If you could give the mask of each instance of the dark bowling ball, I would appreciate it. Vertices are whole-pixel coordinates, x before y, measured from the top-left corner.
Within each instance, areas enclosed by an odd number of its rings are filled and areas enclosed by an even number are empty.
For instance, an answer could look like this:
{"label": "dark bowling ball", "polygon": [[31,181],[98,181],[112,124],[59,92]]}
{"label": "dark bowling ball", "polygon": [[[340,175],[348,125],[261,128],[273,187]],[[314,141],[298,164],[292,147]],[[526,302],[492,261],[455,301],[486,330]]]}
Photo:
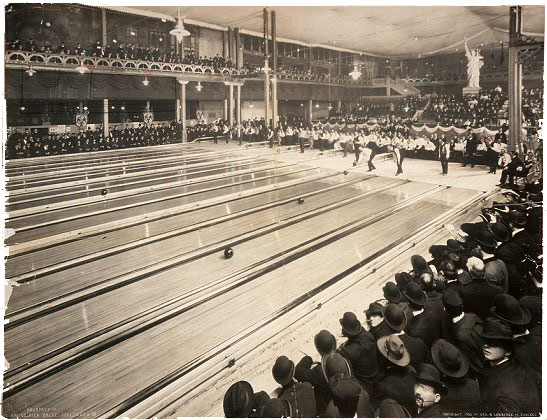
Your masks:
{"label": "dark bowling ball", "polygon": [[348,171],[347,170],[343,172],[344,175],[348,175]]}
{"label": "dark bowling ball", "polygon": [[357,161],[353,162],[353,166],[357,166],[357,162],[355,162]]}
{"label": "dark bowling ball", "polygon": [[232,248],[226,248],[224,251],[224,255],[226,259],[230,259],[233,255],[234,253]]}
{"label": "dark bowling ball", "polygon": [[107,195],[109,191],[107,190],[109,189],[103,189],[101,192],[101,193],[103,196]]}
{"label": "dark bowling ball", "polygon": [[301,196],[298,200],[299,205],[300,204],[303,204],[304,202],[304,200]]}

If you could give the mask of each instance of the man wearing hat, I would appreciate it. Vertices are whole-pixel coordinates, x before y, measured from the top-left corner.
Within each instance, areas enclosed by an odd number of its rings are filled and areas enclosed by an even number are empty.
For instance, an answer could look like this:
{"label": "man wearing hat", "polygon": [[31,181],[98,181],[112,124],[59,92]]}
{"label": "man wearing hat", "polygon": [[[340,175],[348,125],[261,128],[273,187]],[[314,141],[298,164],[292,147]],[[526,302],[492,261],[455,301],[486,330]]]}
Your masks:
{"label": "man wearing hat", "polygon": [[453,334],[455,343],[466,355],[474,374],[478,373],[484,366],[486,361],[484,357],[483,348],[483,342],[481,338],[474,329],[475,325],[483,323],[482,321],[475,313],[463,313],[463,301],[459,293],[454,290],[447,290],[443,292],[443,304],[446,312],[451,318]]}
{"label": "man wearing hat", "polygon": [[447,386],[448,392],[442,399],[441,403],[442,411],[445,417],[454,417],[477,416],[480,411],[481,403],[479,385],[477,380],[466,377],[469,369],[469,362],[464,352],[456,346],[445,340],[441,339],[436,341],[431,348],[433,362],[437,368],[443,375],[443,382]]}
{"label": "man wearing hat", "polygon": [[502,288],[504,292],[508,290],[508,272],[505,263],[496,257],[495,254],[498,243],[490,231],[484,230],[480,230],[475,236],[475,238],[478,243],[481,254],[481,258],[485,265],[485,279]]}
{"label": "man wearing hat", "polygon": [[382,314],[383,305],[378,302],[372,302],[369,307],[365,312],[366,318],[366,325],[368,326],[368,330],[373,336],[375,340],[383,336],[391,334],[391,330],[384,320],[383,313]]}
{"label": "man wearing hat", "polygon": [[413,368],[409,366],[410,360],[410,354],[401,340],[395,333],[381,338],[377,341],[377,347],[379,352],[387,361],[387,368],[383,371],[377,388],[376,401],[382,401],[386,399],[391,399],[402,405],[411,415],[415,415],[417,410],[415,402],[414,391],[415,378],[411,373]]}
{"label": "man wearing hat", "polygon": [[[428,273],[423,273],[420,278],[420,284],[427,297],[427,300],[424,306],[424,311],[433,315],[437,320],[441,328],[441,334],[444,338],[453,339],[450,318],[444,310],[442,299],[442,294],[434,290],[435,282],[432,276]],[[454,267],[454,276],[456,273]]]}
{"label": "man wearing hat", "polygon": [[512,331],[513,337],[523,341],[514,343],[513,354],[514,359],[526,364],[541,375],[542,355],[542,349],[541,330],[535,329],[532,335],[527,327],[531,319],[530,312],[517,301],[515,297],[507,294],[499,294],[494,300],[494,305],[491,309],[492,315],[506,322],[510,325]]}
{"label": "man wearing hat", "polygon": [[354,313],[347,311],[339,321],[342,327],[342,335],[348,338],[346,342],[342,344],[338,352],[347,360],[351,363],[354,371],[354,375],[359,381],[369,395],[371,395],[373,383],[375,383],[379,372],[376,349],[376,342],[372,334],[364,329]]}
{"label": "man wearing hat", "polygon": [[418,414],[417,417],[422,418],[438,418],[443,416],[442,409],[440,405],[441,396],[447,394],[447,387],[441,380],[440,374],[436,367],[430,364],[422,363],[413,374],[417,380],[414,386],[414,391]]}
{"label": "man wearing hat", "polygon": [[[383,308],[382,313],[384,318],[384,322],[388,330],[388,335],[395,334],[402,341],[410,356],[410,365],[417,367],[421,362],[430,362],[430,353],[429,349],[422,339],[408,335],[404,330],[407,324],[406,316],[403,310],[396,304],[389,304]],[[383,357],[381,360],[385,360]]]}
{"label": "man wearing hat", "polygon": [[409,301],[409,306],[413,313],[413,318],[407,322],[407,326],[406,331],[408,335],[422,339],[429,348],[435,339],[442,338],[442,329],[441,320],[438,319],[433,312],[424,310],[424,307],[427,301],[427,297],[418,283],[412,282],[407,285],[406,295]]}
{"label": "man wearing hat", "polygon": [[510,242],[519,244],[527,254],[536,259],[542,252],[541,247],[537,245],[532,235],[525,229],[527,224],[526,215],[517,210],[511,210],[508,214],[507,220],[511,233],[511,237]]}
{"label": "man wearing hat", "polygon": [[538,416],[540,408],[540,388],[541,380],[533,370],[512,357],[514,343],[520,340],[514,338],[508,323],[498,318],[490,317],[485,319],[484,323],[475,327],[477,332],[484,340],[484,353],[489,365],[479,372],[479,384],[483,410],[490,416],[498,414],[520,416],[526,415],[531,416]]}
{"label": "man wearing hat", "polygon": [[270,398],[266,392],[262,391],[258,393],[254,393],[251,385],[245,381],[238,381],[230,386],[224,397],[223,404],[224,413],[226,418],[238,418],[255,417],[257,414]]}
{"label": "man wearing hat", "polygon": [[316,417],[316,403],[314,393],[313,386],[307,382],[299,383],[294,380],[295,367],[294,363],[285,356],[279,356],[272,369],[273,376],[276,382],[282,386],[276,390],[277,394],[277,398],[287,400],[290,405],[292,413],[294,417]]}
{"label": "man wearing hat", "polygon": [[302,358],[295,368],[295,379],[300,382],[308,382],[313,386],[315,395],[317,413],[321,416],[326,410],[328,405],[332,398],[329,387],[328,378],[325,374],[324,365],[330,356],[335,354],[336,348],[336,339],[328,330],[323,330],[314,336],[314,343],[317,350],[321,357],[321,364],[314,364],[311,356],[307,355]]}
{"label": "man wearing hat", "polygon": [[483,319],[490,315],[489,308],[492,306],[494,299],[498,294],[503,293],[503,289],[493,284],[485,279],[485,265],[483,261],[476,257],[471,257],[467,263],[467,268],[472,280],[468,285],[463,285],[459,288],[459,292],[463,301],[464,312],[471,312]]}

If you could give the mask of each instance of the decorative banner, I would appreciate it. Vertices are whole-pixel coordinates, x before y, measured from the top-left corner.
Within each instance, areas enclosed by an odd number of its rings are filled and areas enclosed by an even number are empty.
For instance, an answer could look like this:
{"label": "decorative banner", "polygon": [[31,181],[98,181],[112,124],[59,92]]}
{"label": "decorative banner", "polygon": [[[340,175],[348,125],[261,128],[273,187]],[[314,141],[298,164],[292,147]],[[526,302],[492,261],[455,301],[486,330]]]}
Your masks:
{"label": "decorative banner", "polygon": [[153,122],[154,118],[153,113],[151,112],[145,112],[144,115],[144,120],[145,124],[151,124]]}
{"label": "decorative banner", "polygon": [[76,126],[80,127],[81,128],[85,127],[87,124],[87,115],[82,113],[80,113],[76,115],[76,121],[75,119]]}

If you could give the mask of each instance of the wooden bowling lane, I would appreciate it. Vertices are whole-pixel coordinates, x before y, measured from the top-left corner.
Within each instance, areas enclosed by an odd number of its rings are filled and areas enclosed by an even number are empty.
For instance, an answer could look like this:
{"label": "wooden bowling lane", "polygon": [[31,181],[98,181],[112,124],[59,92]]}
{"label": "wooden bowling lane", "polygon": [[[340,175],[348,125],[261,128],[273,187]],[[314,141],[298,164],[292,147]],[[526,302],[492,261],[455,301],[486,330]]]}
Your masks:
{"label": "wooden bowling lane", "polygon": [[[16,229],[16,234],[6,240],[11,256],[59,243],[76,240],[97,233],[110,231],[176,214],[180,214],[198,208],[203,208],[215,204],[250,195],[255,195],[268,190],[276,189],[278,185],[295,184],[333,176],[333,173],[327,173],[315,168],[308,167],[300,170],[288,171],[252,180],[252,176],[241,176],[223,180],[225,184],[219,184],[206,188],[190,185],[183,189],[187,190],[167,199],[161,196],[153,200],[145,201],[130,197],[129,203],[122,205],[110,205],[108,201],[93,206],[95,211],[83,216],[73,209],[73,216],[65,220],[45,221],[33,228],[26,227],[23,231],[18,225],[20,220],[16,219],[11,223],[7,222],[7,226]],[[41,215],[34,216],[34,224],[37,219],[41,219]]]}
{"label": "wooden bowling lane", "polygon": [[[78,266],[84,262],[98,259],[174,236],[182,235],[194,229],[199,229],[250,213],[268,209],[308,195],[320,194],[339,189],[343,192],[331,192],[343,195],[346,190],[342,190],[343,185],[358,183],[364,178],[356,175],[347,175],[340,180],[336,177],[282,187],[253,196],[231,200],[211,206],[205,211],[191,211],[115,230],[109,233],[102,232],[73,242],[59,244],[24,254],[9,257],[6,261],[6,277],[16,281],[27,281],[51,272],[58,272],[63,269]],[[368,187],[373,188],[375,182],[369,182]]]}
{"label": "wooden bowling lane", "polygon": [[[213,284],[225,277],[229,278],[238,273],[243,273],[247,267],[254,267],[261,261],[269,262],[271,255],[267,253],[256,253],[250,258],[240,260],[238,265],[232,265],[233,272],[229,273],[224,272],[223,258],[218,259],[218,252],[206,254],[198,259],[192,259],[185,264],[176,266],[167,271],[163,271],[138,280],[140,285],[135,284],[125,285],[131,289],[127,291],[120,289],[109,293],[101,298],[91,297],[84,305],[88,313],[84,325],[76,325],[74,317],[72,326],[60,332],[57,324],[59,317],[72,316],[80,317],[81,304],[60,311],[57,316],[52,313],[28,323],[10,329],[12,317],[7,332],[16,331],[6,340],[12,343],[18,343],[12,351],[5,351],[12,366],[21,366],[40,356],[45,349],[50,348],[52,352],[62,344],[66,345],[84,339],[80,334],[89,335],[121,322],[129,316],[135,316],[148,307],[152,308],[162,303],[170,296],[188,295],[195,299],[196,293],[191,291],[195,288],[203,287],[203,279],[195,278],[194,273],[210,268]],[[337,232],[340,227],[355,221],[355,212],[362,209],[366,212],[364,218],[368,220],[373,214],[387,210],[398,200],[406,200],[432,190],[431,186],[406,185],[404,191],[400,191],[399,187],[389,187],[402,181],[390,180],[384,192],[374,193],[375,201],[367,204],[364,197],[341,208],[335,207],[328,212],[331,223],[324,223],[319,230],[315,225],[321,214],[313,218],[305,216],[299,224],[303,231],[295,236],[291,224],[278,229],[276,225],[269,233],[249,240],[257,244],[263,241],[272,242],[279,238],[283,239],[286,251],[330,231]],[[154,299],[149,294],[143,302],[131,301],[128,308],[120,312],[116,304],[109,304],[128,292],[133,297],[138,289],[143,290],[156,290]],[[201,233],[196,241],[209,235],[215,240],[224,230],[227,238],[231,236],[232,228],[244,234],[249,222],[247,218],[235,226],[219,226],[214,231]],[[22,333],[29,340],[40,343],[38,350],[16,338]],[[21,355],[21,348],[32,352],[27,359],[10,360],[11,355]],[[102,307],[113,307],[108,313],[95,312],[93,307],[98,304]],[[32,325],[53,325],[47,332],[42,330],[38,333]],[[341,210],[345,212],[341,218],[336,213]],[[354,196],[360,189],[359,187],[352,190]],[[273,225],[278,216],[272,215]],[[292,207],[301,208],[297,204]]]}
{"label": "wooden bowling lane", "polygon": [[[280,228],[292,218],[315,211],[319,211],[328,206],[352,199],[360,194],[376,194],[383,189],[390,188],[402,182],[381,178],[374,179],[334,187],[326,182],[317,181],[292,190],[292,197],[285,199],[278,199],[268,206],[264,206],[264,196],[254,197],[254,205],[257,210],[233,214],[232,218],[223,218],[217,222],[213,220],[203,226],[187,229],[180,233],[168,236],[164,239],[137,247],[130,246],[125,252],[120,251],[102,258],[95,258],[70,268],[39,277],[32,276],[20,287],[14,289],[6,315],[13,326],[15,320],[40,310],[50,309],[59,297],[61,302],[66,302],[69,296],[80,299],[84,293],[90,294],[89,287],[97,284],[99,292],[103,286],[144,276],[151,272],[163,267],[163,261],[168,261],[191,253],[223,241],[235,241],[239,237],[244,237],[251,231],[255,232],[270,227]],[[308,196],[309,204],[297,205],[297,197]]]}
{"label": "wooden bowling lane", "polygon": [[[6,176],[11,179],[16,179],[19,177],[30,177],[39,173],[44,174],[57,174],[74,172],[85,169],[99,169],[108,166],[114,167],[117,166],[136,165],[148,162],[152,160],[156,162],[183,158],[187,159],[193,156],[200,156],[213,155],[214,151],[203,151],[189,153],[185,153],[180,151],[159,153],[128,157],[124,156],[119,157],[115,155],[111,157],[107,157],[100,159],[95,159],[71,162],[72,161],[66,161],[48,164],[30,165],[18,168],[11,168],[9,165],[6,169]],[[233,153],[233,151],[217,152],[222,155]]]}
{"label": "wooden bowling lane", "polygon": [[258,159],[242,163],[238,162],[221,164],[206,168],[188,169],[172,169],[147,175],[142,175],[110,179],[102,182],[92,182],[84,184],[69,185],[64,187],[51,189],[46,191],[28,192],[23,192],[9,196],[7,200],[7,206],[17,206],[12,209],[27,208],[25,207],[16,207],[23,204],[29,207],[35,206],[43,200],[50,199],[53,203],[88,197],[107,188],[111,197],[113,193],[139,188],[150,187],[164,183],[182,181],[196,182],[221,177],[228,173],[239,172],[244,173],[255,169],[259,170],[265,167],[287,167],[295,164],[283,164],[264,159]]}
{"label": "wooden bowling lane", "polygon": [[[179,376],[195,367],[195,361],[220,345],[227,346],[242,331],[262,324],[292,303],[304,300],[308,293],[375,254],[408,236],[433,218],[443,213],[462,198],[463,192],[449,189],[436,193],[432,201],[424,200],[329,243],[325,243],[304,254],[295,256],[271,271],[190,308],[118,343],[31,386],[5,398],[4,415],[12,416],[22,412],[29,406],[38,406],[44,400],[60,414],[70,411],[95,412],[94,417],[102,417],[121,404],[139,391],[155,384],[178,370]],[[239,264],[238,258],[249,258],[257,253],[272,254],[285,252],[287,240],[292,237],[298,243],[302,243],[296,237],[301,234],[301,229],[292,229],[286,235],[243,243],[234,248],[236,256],[228,261],[218,258],[219,267],[202,267],[205,272],[230,270],[231,264]],[[88,322],[93,307],[84,305],[76,316],[82,322]],[[310,230],[331,222],[326,213],[322,222],[313,224]],[[403,197],[407,193],[403,190],[396,196]],[[155,283],[157,288],[165,290],[162,284]],[[149,295],[141,290],[137,294]],[[126,294],[122,301],[130,300]],[[72,316],[70,324],[77,319]]]}
{"label": "wooden bowling lane", "polygon": [[156,179],[145,182],[139,181],[137,183],[123,184],[115,187],[111,186],[106,188],[88,190],[78,193],[66,194],[13,204],[7,204],[6,209],[10,218],[15,218],[35,214],[43,213],[70,207],[81,207],[106,200],[113,202],[123,197],[139,196],[153,192],[157,194],[161,191],[168,193],[177,187],[191,184],[195,185],[209,183],[226,179],[227,175],[233,176],[238,175],[254,175],[258,180],[265,169],[296,167],[296,165],[276,165],[272,162],[266,166],[256,161],[249,165],[241,165],[223,168],[226,170],[218,170],[217,176],[207,176],[201,171],[195,171],[187,176],[178,175],[169,179]]}

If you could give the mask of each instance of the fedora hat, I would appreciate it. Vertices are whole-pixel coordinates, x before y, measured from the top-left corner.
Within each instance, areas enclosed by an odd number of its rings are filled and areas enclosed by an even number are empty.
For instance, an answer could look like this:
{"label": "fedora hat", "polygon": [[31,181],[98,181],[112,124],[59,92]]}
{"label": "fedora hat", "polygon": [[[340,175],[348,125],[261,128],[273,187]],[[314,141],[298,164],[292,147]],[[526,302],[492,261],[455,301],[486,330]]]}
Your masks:
{"label": "fedora hat", "polygon": [[497,244],[497,243],[493,235],[490,231],[481,229],[477,231],[474,237],[475,240],[482,246],[484,246],[490,248],[496,248]]}
{"label": "fedora hat", "polygon": [[414,272],[421,272],[426,271],[428,267],[427,262],[424,257],[423,257],[419,255],[415,255],[411,256],[411,265],[413,269]]}
{"label": "fedora hat", "polygon": [[321,362],[321,366],[323,370],[325,376],[328,380],[333,376],[339,374],[343,374],[349,377],[352,373],[350,365],[346,359],[337,353],[332,353],[323,358]]}
{"label": "fedora hat", "polygon": [[467,374],[469,367],[469,362],[467,357],[460,349],[444,339],[439,339],[434,342],[431,348],[431,355],[436,367],[443,373],[448,376],[455,378],[460,378]]}
{"label": "fedora hat", "polygon": [[455,252],[455,253],[459,252],[463,250],[463,248],[459,242],[453,239],[449,239],[448,241],[447,239],[447,247],[451,252]]}
{"label": "fedora hat", "polygon": [[427,300],[427,296],[418,283],[414,282],[410,282],[407,286],[405,294],[410,302],[420,306],[424,306]]}
{"label": "fedora hat", "polygon": [[367,317],[367,318],[374,315],[382,315],[382,310],[384,306],[380,303],[376,301],[371,303],[368,308],[364,311]]}
{"label": "fedora hat", "polygon": [[223,404],[224,413],[227,418],[242,418],[249,417],[253,409],[254,403],[254,395],[252,387],[247,381],[238,381],[230,386],[224,397]]}
{"label": "fedora hat", "polygon": [[280,385],[284,386],[288,384],[292,381],[294,375],[295,369],[295,364],[285,356],[281,356],[277,358],[277,359],[272,369],[272,373],[274,378]]}
{"label": "fedora hat", "polygon": [[399,289],[395,283],[390,281],[389,281],[382,287],[384,297],[391,303],[397,303],[401,301],[401,293]]}
{"label": "fedora hat", "polygon": [[397,331],[401,331],[406,327],[407,323],[407,319],[406,315],[402,309],[399,305],[394,303],[391,303],[382,308],[382,313],[386,322],[393,330]]}
{"label": "fedora hat", "polygon": [[490,311],[493,315],[510,324],[521,326],[529,323],[531,318],[530,312],[519,304],[515,297],[507,294],[499,294],[494,299],[494,306],[490,308]]}
{"label": "fedora hat", "polygon": [[474,331],[486,340],[486,341],[490,340],[495,341],[506,341],[511,342],[520,341],[513,338],[512,331],[510,325],[506,322],[498,318],[489,317],[484,320],[483,324],[477,324],[473,326]]}
{"label": "fedora hat", "polygon": [[488,224],[488,228],[489,232],[493,235],[496,240],[500,242],[505,242],[509,240],[511,236],[511,234],[509,230],[506,225],[500,222],[495,222],[497,223],[490,223]]}
{"label": "fedora hat", "polygon": [[382,337],[377,340],[377,347],[380,352],[390,361],[395,364],[399,366],[407,366],[410,362],[410,357],[409,353],[404,344],[399,337],[395,334],[390,334],[392,335]]}
{"label": "fedora hat", "polygon": [[430,364],[425,363],[421,363],[417,368],[416,372],[411,371],[411,375],[415,376],[417,383],[422,383],[433,386],[438,392],[444,395],[447,394],[448,390],[445,384],[441,381],[441,377],[438,369],[434,366]]}
{"label": "fedora hat", "polygon": [[395,281],[398,287],[401,291],[405,291],[408,284],[409,283],[414,280],[411,274],[407,272],[401,272],[396,274],[395,275]]}
{"label": "fedora hat", "polygon": [[321,354],[326,354],[331,352],[336,349],[336,340],[333,334],[326,330],[323,330],[314,336],[314,344],[317,350]]}
{"label": "fedora hat", "polygon": [[358,335],[361,330],[361,323],[353,312],[345,312],[342,319],[339,320],[340,323],[343,329],[348,335],[353,336]]}
{"label": "fedora hat", "polygon": [[510,222],[514,225],[518,227],[524,227],[526,224],[526,219],[525,215],[521,212],[517,210],[511,210],[508,214],[508,218]]}

